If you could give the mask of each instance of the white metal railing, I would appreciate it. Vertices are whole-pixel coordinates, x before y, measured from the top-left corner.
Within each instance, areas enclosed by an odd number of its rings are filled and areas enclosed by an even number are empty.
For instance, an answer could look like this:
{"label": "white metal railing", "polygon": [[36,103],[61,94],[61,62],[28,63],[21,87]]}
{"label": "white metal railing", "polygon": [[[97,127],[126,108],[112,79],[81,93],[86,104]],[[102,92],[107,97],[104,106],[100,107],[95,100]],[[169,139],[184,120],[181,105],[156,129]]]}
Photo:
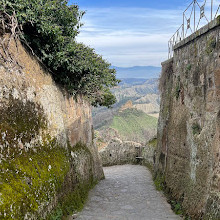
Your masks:
{"label": "white metal railing", "polygon": [[200,28],[216,18],[217,18],[220,12],[220,2],[217,0],[204,0],[206,1],[193,0],[183,13],[183,23],[170,39],[168,42],[168,58],[171,58],[173,55],[173,50],[174,46],[182,40],[184,39],[195,32]]}

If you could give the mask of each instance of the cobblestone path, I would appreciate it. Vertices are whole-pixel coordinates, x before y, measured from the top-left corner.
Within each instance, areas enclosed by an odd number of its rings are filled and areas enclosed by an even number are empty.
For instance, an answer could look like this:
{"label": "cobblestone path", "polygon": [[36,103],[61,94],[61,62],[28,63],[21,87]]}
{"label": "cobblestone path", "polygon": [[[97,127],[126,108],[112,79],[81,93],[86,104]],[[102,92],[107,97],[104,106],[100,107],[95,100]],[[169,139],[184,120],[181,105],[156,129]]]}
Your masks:
{"label": "cobblestone path", "polygon": [[182,219],[173,213],[165,198],[159,192],[155,190],[150,172],[143,166],[124,165],[122,166],[115,166],[104,168],[105,175],[106,179],[102,181],[90,192],[88,201],[85,206],[82,212],[78,214],[77,220],[166,220]]}

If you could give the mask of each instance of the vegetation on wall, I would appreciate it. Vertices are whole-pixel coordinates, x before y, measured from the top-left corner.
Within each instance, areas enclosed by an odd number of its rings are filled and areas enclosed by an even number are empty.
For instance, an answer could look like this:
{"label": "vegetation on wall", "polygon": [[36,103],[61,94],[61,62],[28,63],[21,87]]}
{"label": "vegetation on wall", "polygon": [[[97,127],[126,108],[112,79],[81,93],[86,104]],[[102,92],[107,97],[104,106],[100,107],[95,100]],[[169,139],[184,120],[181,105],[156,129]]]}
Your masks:
{"label": "vegetation on wall", "polygon": [[[10,93],[7,107],[0,107],[0,145],[3,145],[7,143],[7,147],[14,146],[10,150],[10,154],[15,153],[23,149],[24,147],[22,143],[27,143],[31,142],[31,140],[39,135],[41,130],[47,127],[46,123],[46,119],[43,113],[43,109],[40,105],[30,101],[26,101],[25,103],[18,99],[14,99]],[[4,155],[8,153],[6,149],[0,149],[0,153]],[[17,144],[20,148],[16,148]]]}
{"label": "vegetation on wall", "polygon": [[67,145],[61,144],[57,138],[51,136],[48,132],[48,127],[47,118],[41,105],[29,100],[24,101],[13,97],[10,92],[7,101],[1,101],[0,114],[0,207],[0,219],[5,220],[14,219],[12,220],[27,219],[62,219],[62,216],[66,216],[81,209],[87,198],[89,189],[93,187],[98,180],[94,174],[94,167],[95,162],[92,154],[87,146],[81,143],[78,143],[72,147],[68,141]]}
{"label": "vegetation on wall", "polygon": [[[12,34],[19,33],[19,37],[21,41],[25,42],[42,61],[51,72],[56,82],[62,85],[73,95],[82,94],[88,97],[91,103],[95,106],[99,105],[108,107],[116,102],[114,95],[110,92],[110,88],[116,85],[120,81],[116,79],[116,70],[110,68],[110,64],[99,55],[95,53],[94,49],[88,47],[81,43],[77,43],[75,38],[79,33],[79,29],[81,26],[81,19],[84,14],[77,5],[68,5],[68,0],[2,0],[0,6],[0,19],[4,22],[0,29],[9,28]],[[12,16],[17,16],[14,20],[18,23],[11,22]]]}
{"label": "vegetation on wall", "polygon": [[0,187],[1,194],[0,215],[0,219],[24,219],[25,213],[35,214],[39,211],[42,204],[46,204],[51,201],[55,193],[61,186],[68,171],[70,166],[67,155],[64,148],[55,145],[52,140],[48,145],[42,146],[41,150],[31,150],[11,158],[8,160],[3,160],[0,164],[0,178],[1,182]]}
{"label": "vegetation on wall", "polygon": [[[86,202],[89,190],[97,183],[90,170],[90,174],[86,179],[82,179],[84,174],[80,173],[80,164],[75,164],[74,171],[76,172],[76,176],[68,175],[71,166],[71,152],[74,151],[74,154],[81,159],[86,158],[87,164],[86,169],[90,169],[90,160],[92,160],[92,156],[88,148],[80,143],[73,147],[67,149],[57,143],[57,139],[51,139],[48,135],[48,138],[43,145],[39,145],[39,149],[32,149],[15,156],[8,156],[11,158],[0,163],[0,189],[1,193],[0,214],[0,219],[5,220],[11,219],[16,220],[27,218],[32,220],[32,216],[37,216],[37,219],[61,220],[63,216],[67,216],[82,209],[85,202]],[[54,202],[54,198],[57,198],[57,203],[52,212],[48,214],[44,219],[42,211],[48,213],[49,209],[47,209],[48,204]],[[71,180],[74,181],[74,188],[69,186],[66,182]],[[62,191],[61,197],[58,193]]]}
{"label": "vegetation on wall", "polygon": [[193,123],[192,128],[193,135],[197,135],[200,134],[201,130],[202,130],[199,124],[197,123]]}

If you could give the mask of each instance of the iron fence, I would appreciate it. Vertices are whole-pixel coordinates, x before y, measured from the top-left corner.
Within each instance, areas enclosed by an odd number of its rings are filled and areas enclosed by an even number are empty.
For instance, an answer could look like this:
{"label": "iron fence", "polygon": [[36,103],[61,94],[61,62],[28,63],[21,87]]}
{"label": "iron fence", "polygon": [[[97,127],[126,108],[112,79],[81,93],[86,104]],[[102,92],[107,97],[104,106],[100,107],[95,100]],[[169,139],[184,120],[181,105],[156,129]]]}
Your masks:
{"label": "iron fence", "polygon": [[216,18],[219,15],[220,11],[220,5],[218,0],[204,0],[206,1],[193,0],[183,13],[183,23],[170,39],[168,42],[168,58],[174,57],[173,56],[173,49],[175,45],[187,37],[195,32],[200,28]]}

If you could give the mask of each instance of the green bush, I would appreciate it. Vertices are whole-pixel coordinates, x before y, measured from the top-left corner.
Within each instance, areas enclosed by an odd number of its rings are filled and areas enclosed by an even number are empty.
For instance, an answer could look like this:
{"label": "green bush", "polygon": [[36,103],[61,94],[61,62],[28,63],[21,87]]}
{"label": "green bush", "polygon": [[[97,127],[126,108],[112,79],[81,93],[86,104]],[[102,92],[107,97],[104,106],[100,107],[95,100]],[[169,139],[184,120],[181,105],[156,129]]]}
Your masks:
{"label": "green bush", "polygon": [[77,43],[75,39],[79,33],[79,29],[81,26],[81,19],[84,14],[77,5],[68,5],[68,0],[1,0],[0,9],[0,18],[7,23],[7,18],[6,13],[11,16],[15,12],[19,25],[23,31],[19,38],[24,42],[27,42],[34,52],[51,72],[55,81],[65,87],[72,95],[81,94],[87,96],[91,103],[95,106],[99,105],[108,106],[108,107],[116,102],[115,96],[110,93],[110,88],[116,85],[120,81],[116,79],[116,70],[110,68],[110,64],[99,55],[96,54],[94,49],[88,47],[81,43]]}
{"label": "green bush", "polygon": [[183,211],[181,203],[175,200],[172,200],[170,201],[172,209],[177,215],[182,215],[183,213]]}

